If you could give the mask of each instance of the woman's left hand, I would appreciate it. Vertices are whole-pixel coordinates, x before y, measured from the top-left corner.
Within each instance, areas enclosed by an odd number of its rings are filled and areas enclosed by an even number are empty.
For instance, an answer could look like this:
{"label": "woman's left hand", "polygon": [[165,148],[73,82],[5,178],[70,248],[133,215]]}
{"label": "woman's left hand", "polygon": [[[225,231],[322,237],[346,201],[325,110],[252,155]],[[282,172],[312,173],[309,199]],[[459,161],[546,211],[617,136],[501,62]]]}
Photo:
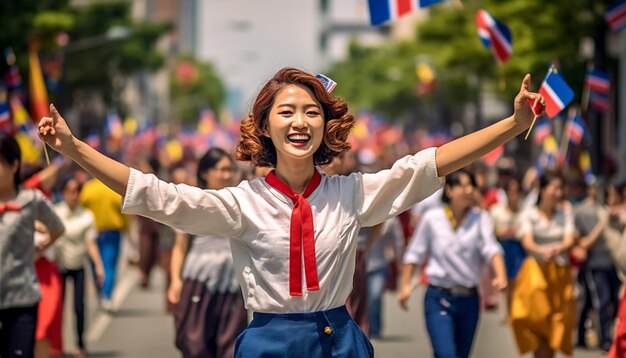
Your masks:
{"label": "woman's left hand", "polygon": [[499,291],[502,291],[506,289],[508,285],[508,279],[505,277],[495,277],[492,281],[492,283],[493,287]]}
{"label": "woman's left hand", "polygon": [[545,108],[545,101],[542,95],[534,92],[530,92],[531,75],[527,73],[522,82],[520,90],[514,101],[514,118],[516,123],[524,128],[529,128],[536,114],[531,106],[536,101],[541,104],[541,112],[536,115],[538,116],[542,115]]}

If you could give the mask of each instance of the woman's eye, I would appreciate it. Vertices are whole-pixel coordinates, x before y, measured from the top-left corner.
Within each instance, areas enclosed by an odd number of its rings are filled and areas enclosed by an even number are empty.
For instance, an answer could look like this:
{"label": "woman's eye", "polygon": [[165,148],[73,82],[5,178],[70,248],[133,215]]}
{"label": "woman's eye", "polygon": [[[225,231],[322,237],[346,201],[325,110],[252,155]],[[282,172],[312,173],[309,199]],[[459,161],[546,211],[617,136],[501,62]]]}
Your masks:
{"label": "woman's eye", "polygon": [[307,115],[312,116],[318,116],[319,114],[319,112],[314,111],[311,111],[307,112]]}
{"label": "woman's eye", "polygon": [[279,114],[284,116],[286,115],[290,115],[293,113],[290,111],[281,111],[283,112],[279,112]]}

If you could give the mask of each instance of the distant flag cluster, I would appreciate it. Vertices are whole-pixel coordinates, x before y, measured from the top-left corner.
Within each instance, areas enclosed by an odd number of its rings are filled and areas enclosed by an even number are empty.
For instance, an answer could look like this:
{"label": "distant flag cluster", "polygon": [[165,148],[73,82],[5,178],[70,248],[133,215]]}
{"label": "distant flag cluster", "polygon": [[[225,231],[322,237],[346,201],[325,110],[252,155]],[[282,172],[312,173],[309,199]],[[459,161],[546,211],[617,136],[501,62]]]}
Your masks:
{"label": "distant flag cluster", "polygon": [[598,112],[604,114],[608,113],[609,109],[609,99],[610,83],[609,74],[605,72],[597,70],[592,70],[587,73],[585,80],[585,85],[589,92],[589,107]]}
{"label": "distant flag cluster", "polygon": [[478,34],[483,44],[486,48],[491,50],[498,63],[503,63],[508,60],[512,53],[512,36],[511,32],[507,26],[492,16],[486,10],[479,10],[477,13],[475,18]]}
{"label": "distant flag cluster", "polygon": [[443,2],[445,0],[368,0],[370,20],[371,25],[375,26],[387,23],[397,19],[403,16],[417,12],[421,8],[428,7],[428,6]]}
{"label": "distant flag cluster", "polygon": [[553,118],[559,114],[574,98],[574,92],[568,85],[563,78],[559,75],[554,66],[552,66],[544,80],[539,90],[540,94],[543,96],[546,103],[545,113],[551,118]]}
{"label": "distant flag cluster", "polygon": [[626,27],[626,0],[618,0],[607,8],[604,17],[608,24],[610,28],[614,31],[619,31]]}

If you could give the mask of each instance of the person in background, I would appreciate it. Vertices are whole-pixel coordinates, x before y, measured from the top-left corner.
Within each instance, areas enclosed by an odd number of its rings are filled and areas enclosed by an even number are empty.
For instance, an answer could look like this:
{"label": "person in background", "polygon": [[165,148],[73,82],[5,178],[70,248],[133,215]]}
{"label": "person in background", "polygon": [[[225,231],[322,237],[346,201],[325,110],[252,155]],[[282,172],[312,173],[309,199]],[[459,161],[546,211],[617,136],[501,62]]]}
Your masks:
{"label": "person in background", "polygon": [[424,317],[435,357],[469,357],[480,313],[480,302],[478,288],[480,282],[483,262],[491,264],[496,274],[493,284],[499,291],[507,288],[507,281],[502,250],[495,237],[492,222],[487,212],[475,206],[474,193],[476,186],[472,174],[463,169],[447,175],[442,198],[444,205],[426,212],[419,224],[404,255],[404,265],[402,275],[402,285],[398,295],[399,303],[404,310],[408,309],[407,302],[413,289],[411,281],[416,268],[428,257],[425,269],[429,282],[424,299]]}
{"label": "person in background", "polygon": [[520,233],[522,237],[522,244],[528,255],[522,265],[513,289],[510,321],[520,354],[534,352],[535,358],[552,358],[557,350],[568,355],[572,354],[572,333],[576,316],[575,302],[573,292],[573,278],[568,256],[568,252],[575,240],[574,218],[571,206],[563,197],[564,191],[564,182],[561,176],[555,173],[545,172],[539,179],[539,194],[536,206],[523,212],[520,217]]}
{"label": "person in background", "polygon": [[75,357],[85,357],[87,353],[83,336],[85,323],[85,270],[84,266],[87,261],[87,254],[94,264],[95,273],[99,284],[103,283],[104,275],[104,269],[96,242],[97,231],[93,214],[78,203],[81,185],[76,179],[70,177],[62,181],[60,188],[63,200],[55,205],[55,211],[62,221],[66,229],[65,233],[58,239],[54,246],[55,258],[62,277],[63,293],[68,281],[72,279],[74,296],[73,303],[75,318],[75,328],[77,349],[74,354]]}
{"label": "person in background", "polygon": [[91,211],[94,215],[98,236],[96,240],[101,257],[105,273],[103,282],[100,289],[100,303],[102,308],[106,311],[111,311],[115,308],[111,300],[117,276],[117,267],[120,251],[122,237],[122,233],[127,230],[129,224],[129,220],[127,215],[121,213],[122,198],[119,194],[110,189],[97,178],[92,178],[83,185],[79,199],[80,204]]}
{"label": "person in background", "polygon": [[[592,308],[598,313],[599,323],[598,331],[599,347],[607,353],[611,347],[613,322],[618,309],[620,281],[608,247],[603,234],[604,229],[608,223],[607,216],[602,213],[606,210],[598,201],[597,183],[591,183],[586,186],[586,196],[579,204],[574,207],[574,213],[575,225],[580,237],[576,246],[585,251],[586,260],[581,265],[578,275],[586,284],[586,292]],[[578,327],[577,346],[586,347],[585,334],[585,324],[588,312],[581,310],[578,319]]]}
{"label": "person in background", "polygon": [[[224,237],[204,235],[192,236],[178,234],[173,248],[171,272],[172,280],[168,290],[169,300],[175,304],[173,311],[176,331],[176,346],[185,358],[208,358],[233,357],[236,338],[247,326],[247,313],[234,269],[229,240]],[[203,189],[220,190],[232,184],[234,161],[225,151],[219,148],[210,148],[200,160],[197,171],[197,182]]]}
{"label": "person in background", "polygon": [[[382,316],[383,302],[383,298],[389,274],[390,265],[400,265],[404,246],[404,234],[398,217],[387,220],[383,225],[380,239],[375,241],[367,251],[367,292],[368,296],[367,300],[369,329],[370,338],[381,338],[383,330],[383,320]],[[389,246],[393,251],[393,258],[388,259],[386,253]]]}
{"label": "person in background", "polygon": [[510,314],[510,310],[512,287],[522,263],[526,255],[520,240],[519,227],[519,217],[522,197],[520,181],[514,177],[510,177],[508,181],[502,183],[506,198],[490,207],[490,214],[494,224],[495,234],[503,249],[507,275],[509,285],[506,291],[506,318]]}
{"label": "person in background", "polygon": [[[622,194],[626,187],[626,183],[617,184],[611,182],[606,189],[606,202],[608,209],[608,222],[607,227],[616,237],[616,241],[617,245],[610,245],[616,266],[619,270],[619,274],[623,282],[626,275],[626,250],[622,249],[626,244],[626,200]],[[615,333],[611,348],[607,355],[607,358],[620,358],[626,356],[626,290],[622,290],[624,291],[621,298],[615,326]],[[611,233],[605,231],[605,235]]]}
{"label": "person in background", "polygon": [[[38,306],[41,296],[34,264],[35,258],[51,245],[64,231],[63,225],[47,198],[39,191],[22,187],[20,178],[21,154],[19,146],[14,138],[6,134],[0,134],[0,357],[33,357],[35,353],[34,349],[38,316]],[[34,242],[36,221],[41,222],[48,232],[47,238],[36,246]]]}

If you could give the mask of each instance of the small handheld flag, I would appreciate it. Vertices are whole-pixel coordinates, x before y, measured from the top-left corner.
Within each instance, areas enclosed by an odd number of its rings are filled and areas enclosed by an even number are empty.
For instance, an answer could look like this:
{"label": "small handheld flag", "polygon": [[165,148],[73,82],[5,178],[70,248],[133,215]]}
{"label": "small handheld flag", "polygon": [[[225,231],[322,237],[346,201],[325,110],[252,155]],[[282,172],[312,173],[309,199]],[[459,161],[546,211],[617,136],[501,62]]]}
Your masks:
{"label": "small handheld flag", "polygon": [[597,92],[605,95],[609,94],[610,83],[609,74],[603,71],[597,70],[592,70],[586,73],[585,84],[590,91]]}
{"label": "small handheld flag", "polygon": [[414,13],[421,8],[427,7],[445,1],[443,0],[368,0],[370,19],[370,23],[374,26],[381,25],[399,18],[408,14]]}
{"label": "small handheld flag", "polygon": [[507,26],[492,16],[486,10],[479,10],[476,14],[475,18],[478,34],[483,44],[486,48],[491,50],[498,63],[505,63],[512,54],[512,37],[511,32]]}
{"label": "small handheld flag", "polygon": [[544,108],[543,104],[539,101],[539,98],[535,98],[534,100],[528,100],[528,103],[532,110],[534,114],[534,117],[530,127],[525,137],[525,140],[527,140],[529,135],[532,130],[535,123],[537,119],[542,113],[544,109]]}
{"label": "small handheld flag", "polygon": [[612,30],[617,32],[623,29],[626,25],[626,0],[618,0],[608,7],[606,13],[605,11],[604,17],[607,22]]}
{"label": "small handheld flag", "polygon": [[548,117],[553,118],[561,112],[574,98],[574,92],[557,72],[556,68],[551,67],[541,86],[539,91],[546,101],[546,113]]}
{"label": "small handheld flag", "polygon": [[322,74],[318,73],[317,75],[316,73],[316,78],[318,78],[329,94],[333,91],[337,84],[337,83],[330,78]]}

